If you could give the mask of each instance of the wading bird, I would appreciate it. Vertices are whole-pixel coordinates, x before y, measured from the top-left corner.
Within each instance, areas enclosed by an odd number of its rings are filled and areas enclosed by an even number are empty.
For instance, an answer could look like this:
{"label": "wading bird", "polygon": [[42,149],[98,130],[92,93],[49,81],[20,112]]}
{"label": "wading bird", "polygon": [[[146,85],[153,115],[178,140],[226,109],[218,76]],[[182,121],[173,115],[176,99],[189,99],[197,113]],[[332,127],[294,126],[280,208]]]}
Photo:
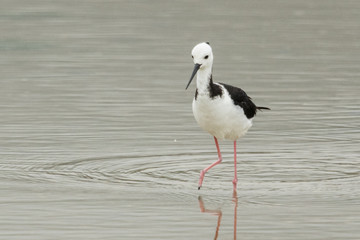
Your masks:
{"label": "wading bird", "polygon": [[235,191],[238,183],[236,166],[237,162],[236,157],[236,143],[237,139],[245,135],[252,125],[252,121],[257,111],[264,109],[271,110],[266,107],[259,107],[254,104],[251,99],[242,89],[222,83],[214,83],[212,77],[213,54],[211,46],[207,41],[196,45],[192,50],[192,57],[195,65],[191,76],[186,88],[187,89],[195,75],[197,75],[196,82],[197,86],[192,105],[193,114],[200,127],[211,134],[214,138],[218,154],[218,160],[206,168],[201,171],[198,186],[198,190],[202,185],[206,172],[216,165],[222,162],[222,158],[221,153],[219,148],[218,139],[223,139],[232,140],[234,144],[234,178],[232,182]]}

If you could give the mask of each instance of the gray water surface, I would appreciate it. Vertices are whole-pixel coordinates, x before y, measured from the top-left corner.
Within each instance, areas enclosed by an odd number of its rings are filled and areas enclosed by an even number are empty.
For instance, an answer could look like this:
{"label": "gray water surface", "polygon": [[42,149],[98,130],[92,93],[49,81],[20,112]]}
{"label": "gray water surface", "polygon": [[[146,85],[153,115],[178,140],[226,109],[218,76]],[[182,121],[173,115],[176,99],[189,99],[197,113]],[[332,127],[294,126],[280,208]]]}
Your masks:
{"label": "gray water surface", "polygon": [[[2,1],[0,13],[0,239],[303,239],[360,239],[360,70],[360,2],[328,0],[259,1],[102,1]],[[232,142],[220,141],[224,161],[206,174],[202,190],[197,191],[199,171],[216,160],[216,150],[212,137],[198,127],[192,115],[191,104],[195,89],[194,83],[185,91],[193,66],[190,53],[193,46],[202,41],[209,41],[214,51],[214,80],[244,88],[257,105],[271,107],[271,111],[259,112],[247,136],[238,141],[238,193],[232,192],[233,164]]]}

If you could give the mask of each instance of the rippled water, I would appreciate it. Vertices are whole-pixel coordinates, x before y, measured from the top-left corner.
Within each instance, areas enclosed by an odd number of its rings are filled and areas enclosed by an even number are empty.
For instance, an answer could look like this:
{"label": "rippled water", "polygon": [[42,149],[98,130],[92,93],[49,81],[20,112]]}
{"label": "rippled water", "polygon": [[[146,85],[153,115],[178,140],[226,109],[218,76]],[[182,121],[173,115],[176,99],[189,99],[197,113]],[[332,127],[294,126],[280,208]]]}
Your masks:
{"label": "rippled water", "polygon": [[[19,1],[4,1],[0,10],[0,83],[0,239],[306,239],[360,239],[360,147],[360,71],[360,28],[359,1],[205,1],[75,1]],[[194,84],[188,90],[184,90],[192,69],[190,50],[199,41],[210,41],[215,54],[214,80],[243,87],[258,105],[271,107],[272,111],[259,113],[249,134],[238,142],[238,193],[232,193],[233,157],[231,142],[219,142],[225,160],[206,175],[202,190],[197,191],[199,171],[216,160],[216,149],[211,136],[200,130],[192,116],[191,103],[194,92]]]}

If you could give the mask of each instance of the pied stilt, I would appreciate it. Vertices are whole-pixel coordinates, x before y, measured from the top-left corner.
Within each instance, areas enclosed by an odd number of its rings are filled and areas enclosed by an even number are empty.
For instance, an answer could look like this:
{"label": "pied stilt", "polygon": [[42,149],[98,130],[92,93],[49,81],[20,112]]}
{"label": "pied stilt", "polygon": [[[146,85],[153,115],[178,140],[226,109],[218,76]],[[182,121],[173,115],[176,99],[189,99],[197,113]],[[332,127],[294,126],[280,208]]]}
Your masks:
{"label": "pied stilt", "polygon": [[200,127],[211,134],[214,138],[218,154],[218,160],[206,168],[201,171],[198,186],[198,190],[202,185],[203,180],[207,171],[222,161],[222,158],[218,142],[218,139],[225,139],[232,140],[234,144],[234,178],[232,182],[235,191],[237,186],[236,153],[236,140],[245,135],[252,125],[252,120],[258,110],[266,109],[271,110],[266,107],[259,107],[254,104],[251,99],[242,89],[229,85],[221,83],[214,83],[212,77],[213,54],[211,46],[207,41],[196,45],[192,50],[192,57],[195,65],[191,76],[186,88],[186,90],[197,73],[197,86],[194,99],[192,105],[193,113],[196,120]]}

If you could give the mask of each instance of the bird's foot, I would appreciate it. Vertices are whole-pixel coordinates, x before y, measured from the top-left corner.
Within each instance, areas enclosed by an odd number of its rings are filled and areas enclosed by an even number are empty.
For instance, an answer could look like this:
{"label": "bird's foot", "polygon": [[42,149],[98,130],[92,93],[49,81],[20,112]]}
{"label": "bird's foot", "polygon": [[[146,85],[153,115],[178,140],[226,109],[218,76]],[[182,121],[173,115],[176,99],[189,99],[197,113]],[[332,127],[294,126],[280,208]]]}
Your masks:
{"label": "bird's foot", "polygon": [[203,180],[205,175],[205,171],[203,169],[200,173],[200,177],[198,187],[198,189],[199,191],[202,185]]}
{"label": "bird's foot", "polygon": [[233,184],[233,188],[235,192],[237,188],[237,184],[238,180],[237,178],[234,178],[232,182]]}

